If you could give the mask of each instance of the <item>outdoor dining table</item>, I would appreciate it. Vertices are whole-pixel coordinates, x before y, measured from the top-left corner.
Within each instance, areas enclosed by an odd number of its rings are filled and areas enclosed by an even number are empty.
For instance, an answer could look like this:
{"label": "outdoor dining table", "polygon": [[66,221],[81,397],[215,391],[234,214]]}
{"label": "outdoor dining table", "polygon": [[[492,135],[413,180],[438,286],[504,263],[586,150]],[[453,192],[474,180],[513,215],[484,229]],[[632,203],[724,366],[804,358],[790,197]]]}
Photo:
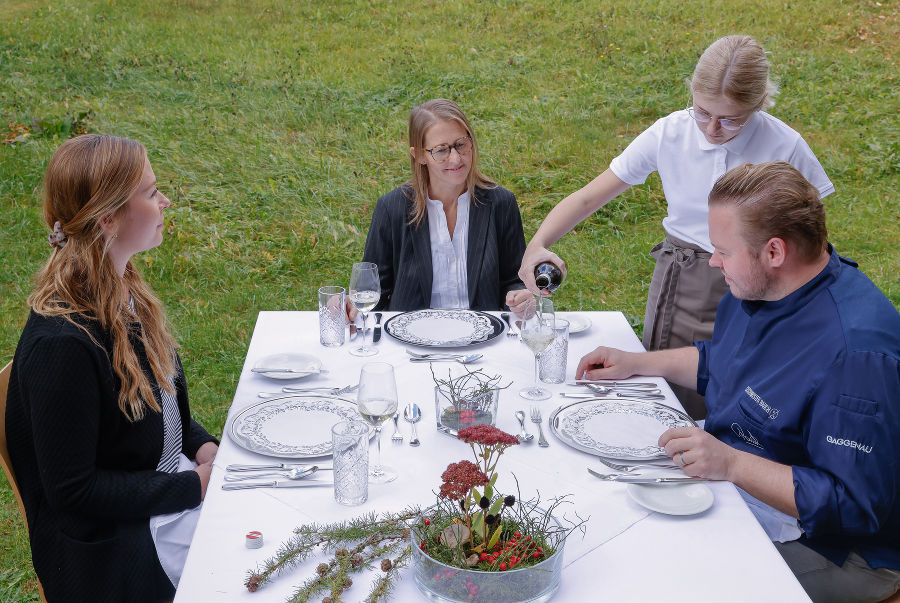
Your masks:
{"label": "outdoor dining table", "polygon": [[[259,314],[230,410],[199,521],[175,599],[176,603],[207,601],[285,601],[327,555],[314,555],[251,594],[243,584],[249,572],[262,566],[292,535],[292,529],[303,524],[337,522],[369,513],[398,512],[412,505],[433,505],[443,471],[449,463],[472,458],[471,447],[435,429],[434,383],[429,365],[441,376],[464,368],[456,363],[412,363],[404,349],[411,347],[385,333],[376,345],[378,355],[365,358],[350,355],[350,343],[329,349],[319,344],[318,312],[263,312]],[[525,424],[536,436],[531,442],[509,448],[500,460],[498,489],[515,492],[516,482],[524,498],[539,494],[542,500],[567,494],[570,502],[559,508],[563,516],[585,518],[584,533],[576,529],[566,541],[562,579],[556,601],[810,601],[732,484],[725,482],[710,482],[715,499],[710,509],[694,515],[675,516],[647,510],[629,498],[625,484],[602,482],[587,472],[587,467],[609,474],[593,455],[571,448],[548,429],[547,420],[554,409],[570,401],[557,394],[584,389],[564,384],[543,386],[553,391],[553,398],[535,403],[519,398],[518,391],[533,381],[534,356],[518,338],[501,335],[487,342],[462,349],[484,354],[478,363],[467,366],[500,375],[512,385],[501,391],[497,427],[514,434],[520,430],[514,412],[536,403],[542,411],[549,448],[538,447],[535,424]],[[382,436],[382,461],[400,474],[394,482],[369,485],[368,500],[360,506],[337,505],[330,487],[222,491],[226,465],[274,462],[278,460],[244,450],[228,436],[228,424],[240,411],[260,402],[259,391],[278,391],[284,384],[341,386],[358,382],[361,365],[371,361],[388,362],[395,367],[400,412],[408,403],[417,402],[424,416],[417,426],[421,446],[411,448],[409,425],[400,420],[404,444],[391,443],[392,422],[386,422]],[[572,380],[579,358],[600,344],[637,352],[644,350],[622,312],[584,312],[579,315],[590,320],[590,329],[569,336],[567,380]],[[316,355],[329,372],[294,381],[280,381],[249,371],[262,357],[284,351]],[[423,601],[408,566],[402,572],[391,601]],[[366,597],[377,568],[353,575],[354,585],[344,593],[344,601],[361,601]],[[665,395],[664,404],[682,409],[663,379],[641,377],[640,381],[656,381]],[[263,534],[263,548],[248,549],[244,536],[255,529]],[[317,479],[331,480],[331,472],[318,473]],[[375,444],[372,440],[369,459],[374,462]],[[312,461],[331,466],[331,458]]]}

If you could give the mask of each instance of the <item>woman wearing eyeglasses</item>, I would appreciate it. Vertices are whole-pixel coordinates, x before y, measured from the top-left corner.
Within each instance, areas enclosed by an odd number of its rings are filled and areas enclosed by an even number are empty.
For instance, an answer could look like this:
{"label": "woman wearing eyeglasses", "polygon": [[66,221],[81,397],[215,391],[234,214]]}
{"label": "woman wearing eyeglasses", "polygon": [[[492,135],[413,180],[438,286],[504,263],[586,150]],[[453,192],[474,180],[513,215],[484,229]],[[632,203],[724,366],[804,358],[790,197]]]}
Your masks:
{"label": "woman wearing eyeglasses", "polygon": [[[693,105],[662,118],[636,137],[603,173],[581,189],[569,195],[548,214],[527,248],[518,276],[535,292],[533,269],[547,260],[565,269],[564,262],[547,248],[571,229],[632,185],[642,184],[653,171],[659,172],[667,202],[668,214],[662,222],[667,237],[650,252],[657,259],[645,313],[643,344],[649,350],[672,348],[711,338],[717,303],[727,290],[721,271],[707,265],[713,248],[707,231],[708,195],[715,181],[728,170],[742,164],[782,160],[790,163],[817,187],[821,198],[835,191],[818,160],[800,135],[784,123],[762,110],[773,105],[777,87],[769,80],[769,65],[763,49],[751,36],[737,35],[718,39],[701,56],[689,81]],[[688,411],[697,419],[706,416],[702,398],[690,390],[679,388],[675,392]]]}
{"label": "woman wearing eyeglasses", "polygon": [[427,308],[461,308],[481,310],[496,310],[508,306],[515,309],[531,296],[517,276],[525,246],[522,223],[515,197],[510,191],[498,186],[479,171],[477,142],[468,120],[455,102],[445,99],[434,99],[413,108],[409,121],[409,137],[412,178],[377,201],[367,238],[363,260],[378,264],[381,283],[381,298],[377,308],[403,311]]}

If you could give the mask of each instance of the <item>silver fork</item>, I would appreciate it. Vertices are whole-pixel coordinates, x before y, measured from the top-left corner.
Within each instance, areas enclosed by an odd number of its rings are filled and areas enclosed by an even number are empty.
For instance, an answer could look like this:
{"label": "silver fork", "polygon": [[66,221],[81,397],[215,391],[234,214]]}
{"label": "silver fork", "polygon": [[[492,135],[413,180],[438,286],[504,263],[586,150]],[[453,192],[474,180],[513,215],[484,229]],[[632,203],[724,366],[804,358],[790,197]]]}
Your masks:
{"label": "silver fork", "polygon": [[403,440],[403,437],[399,430],[398,422],[399,418],[399,413],[395,413],[393,417],[394,427],[394,432],[391,439],[394,444],[402,444]]}
{"label": "silver fork", "polygon": [[532,406],[530,410],[531,421],[537,425],[539,430],[539,441],[538,443],[540,447],[549,447],[549,444],[544,435],[542,428],[542,420],[541,413],[538,407]]}
{"label": "silver fork", "polygon": [[679,466],[669,463],[656,464],[638,463],[626,465],[614,463],[600,457],[595,458],[604,465],[616,471],[630,473],[638,470],[642,468],[671,469],[680,468]]}

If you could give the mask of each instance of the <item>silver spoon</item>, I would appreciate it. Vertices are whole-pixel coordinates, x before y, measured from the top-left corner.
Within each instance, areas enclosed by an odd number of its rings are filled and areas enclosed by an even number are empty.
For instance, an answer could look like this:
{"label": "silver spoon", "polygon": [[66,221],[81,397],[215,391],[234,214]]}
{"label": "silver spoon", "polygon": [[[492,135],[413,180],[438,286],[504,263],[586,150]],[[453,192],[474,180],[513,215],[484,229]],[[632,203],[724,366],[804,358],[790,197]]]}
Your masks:
{"label": "silver spoon", "polygon": [[521,430],[518,436],[519,440],[527,442],[533,439],[533,434],[527,433],[525,426],[525,422],[526,416],[524,411],[520,410],[516,411],[515,415],[519,422],[521,427]]}
{"label": "silver spoon", "polygon": [[476,361],[482,358],[483,354],[470,354],[459,357],[436,357],[420,358],[414,357],[410,358],[410,362],[430,362],[451,361],[455,361],[464,364]]}
{"label": "silver spoon", "polygon": [[421,445],[417,435],[416,423],[420,420],[421,416],[419,407],[415,404],[411,402],[404,410],[404,419],[411,424],[412,428],[411,438],[409,444],[415,447]]}
{"label": "silver spoon", "polygon": [[224,477],[224,481],[231,482],[249,480],[270,476],[278,476],[293,480],[299,480],[313,474],[318,470],[318,466],[313,465],[309,467],[296,467],[282,471],[261,473],[242,473],[237,475],[233,474],[228,474]]}

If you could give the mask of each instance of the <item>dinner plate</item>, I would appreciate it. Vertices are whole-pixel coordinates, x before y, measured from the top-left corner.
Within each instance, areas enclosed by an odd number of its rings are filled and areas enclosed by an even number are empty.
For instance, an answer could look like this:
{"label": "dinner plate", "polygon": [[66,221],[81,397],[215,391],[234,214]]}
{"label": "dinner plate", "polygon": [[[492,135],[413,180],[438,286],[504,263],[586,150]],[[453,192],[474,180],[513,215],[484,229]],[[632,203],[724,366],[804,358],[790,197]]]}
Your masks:
{"label": "dinner plate", "polygon": [[291,372],[275,372],[257,373],[265,377],[284,380],[305,378],[315,374],[319,374],[322,370],[322,364],[321,360],[314,356],[308,354],[298,353],[279,353],[264,357],[255,364],[253,368],[280,368],[291,369]]}
{"label": "dinner plate", "polygon": [[556,316],[564,319],[569,322],[569,334],[579,333],[588,330],[592,324],[591,320],[585,315],[576,313],[558,312],[557,311]]}
{"label": "dinner plate", "polygon": [[628,484],[627,491],[631,499],[649,510],[671,515],[690,515],[702,512],[710,508],[714,501],[714,495],[711,489],[704,483],[697,483],[675,484],[669,483],[667,484]]}
{"label": "dinner plate", "polygon": [[648,460],[668,457],[657,444],[659,436],[667,429],[676,427],[697,426],[687,414],[660,403],[633,398],[594,398],[570,403],[557,408],[550,416],[549,424],[554,434],[567,445],[591,454],[617,460]]}
{"label": "dinner plate", "polygon": [[232,420],[229,433],[234,442],[244,449],[261,454],[288,459],[303,459],[330,455],[332,451],[332,441],[331,428],[336,422],[361,418],[356,403],[345,399],[328,396],[301,394],[269,399],[244,409]]}
{"label": "dinner plate", "polygon": [[427,309],[402,313],[389,318],[384,325],[384,330],[394,338],[405,343],[426,347],[441,348],[461,347],[489,341],[503,333],[504,325],[500,319],[484,312],[456,309]]}

